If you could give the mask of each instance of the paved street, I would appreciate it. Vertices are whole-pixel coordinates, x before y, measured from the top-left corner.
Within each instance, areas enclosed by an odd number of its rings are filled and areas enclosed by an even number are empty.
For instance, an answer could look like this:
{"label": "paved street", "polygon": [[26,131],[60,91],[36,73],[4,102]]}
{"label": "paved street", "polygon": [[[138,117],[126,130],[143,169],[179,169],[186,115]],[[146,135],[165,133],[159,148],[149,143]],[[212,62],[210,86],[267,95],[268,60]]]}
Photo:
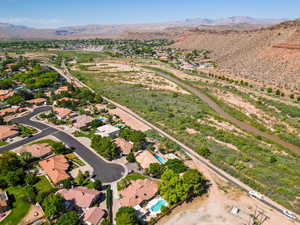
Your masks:
{"label": "paved street", "polygon": [[52,135],[64,143],[71,147],[75,148],[75,152],[89,164],[94,170],[96,177],[105,183],[109,183],[117,180],[121,178],[125,172],[124,167],[118,164],[110,163],[104,160],[98,156],[92,151],[70,135],[64,132],[37,121],[30,120],[31,118],[39,113],[47,111],[52,108],[49,106],[44,106],[36,109],[32,112],[22,117],[17,118],[12,120],[12,122],[26,125],[34,127],[42,131],[35,136],[1,147],[0,148],[0,153],[14,149],[23,145],[39,139],[48,135]]}

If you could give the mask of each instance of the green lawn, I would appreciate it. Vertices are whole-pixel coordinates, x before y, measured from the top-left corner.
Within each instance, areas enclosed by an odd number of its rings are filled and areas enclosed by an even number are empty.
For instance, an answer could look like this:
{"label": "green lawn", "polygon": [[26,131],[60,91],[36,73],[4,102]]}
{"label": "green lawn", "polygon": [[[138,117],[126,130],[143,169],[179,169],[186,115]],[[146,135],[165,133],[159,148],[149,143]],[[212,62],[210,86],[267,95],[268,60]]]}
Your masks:
{"label": "green lawn", "polygon": [[39,177],[40,179],[40,181],[34,185],[36,189],[38,192],[39,193],[46,193],[51,192],[54,188],[45,176]]}
{"label": "green lawn", "polygon": [[9,195],[13,195],[15,199],[12,206],[12,211],[1,223],[0,221],[0,225],[17,225],[21,221],[23,217],[25,217],[28,212],[30,208],[31,204],[27,203],[23,201],[23,198],[26,194],[25,188],[23,187],[10,187],[12,188],[8,188],[7,191]]}

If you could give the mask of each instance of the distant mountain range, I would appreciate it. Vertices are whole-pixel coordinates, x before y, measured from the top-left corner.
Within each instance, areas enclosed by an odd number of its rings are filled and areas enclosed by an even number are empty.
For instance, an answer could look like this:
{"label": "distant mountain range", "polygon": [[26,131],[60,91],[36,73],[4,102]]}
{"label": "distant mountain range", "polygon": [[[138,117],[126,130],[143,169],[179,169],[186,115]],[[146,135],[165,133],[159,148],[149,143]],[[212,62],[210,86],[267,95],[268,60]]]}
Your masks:
{"label": "distant mountain range", "polygon": [[171,28],[195,28],[204,25],[217,26],[215,25],[231,26],[241,24],[245,26],[249,25],[250,28],[272,25],[286,21],[286,19],[262,19],[239,16],[237,17],[233,17],[217,19],[208,19],[198,18],[167,22],[157,23],[131,24],[107,25],[89,25],[77,26],[63,27],[55,29],[37,29],[24,26],[0,23],[0,39],[45,39],[54,38],[61,39],[84,38],[94,38],[98,37],[102,38],[111,37],[117,38],[124,33],[131,31],[160,31]]}

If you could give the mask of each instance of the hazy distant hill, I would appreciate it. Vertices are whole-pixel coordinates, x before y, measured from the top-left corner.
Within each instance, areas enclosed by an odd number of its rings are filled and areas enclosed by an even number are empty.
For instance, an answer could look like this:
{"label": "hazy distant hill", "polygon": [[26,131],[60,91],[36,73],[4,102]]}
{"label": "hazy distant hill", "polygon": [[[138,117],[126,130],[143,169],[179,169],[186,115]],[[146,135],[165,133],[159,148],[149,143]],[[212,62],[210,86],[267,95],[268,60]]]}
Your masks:
{"label": "hazy distant hill", "polygon": [[[129,31],[155,31],[153,32],[161,31],[165,29],[178,27],[185,28],[189,28],[198,27],[202,25],[228,25],[243,24],[262,26],[275,24],[284,21],[284,19],[259,19],[248,17],[228,17],[230,18],[215,19],[217,20],[197,18],[193,19],[188,19],[180,21],[156,23],[136,24],[105,25],[90,25],[66,27],[62,27],[57,29],[38,29],[30,28],[23,26],[19,26],[7,24],[0,24],[0,38],[12,39],[13,38],[22,38],[26,39],[35,38],[53,38],[64,39],[79,38],[112,37],[118,38],[118,36]],[[171,36],[161,32],[162,36]],[[122,36],[130,38],[130,35],[126,34]]]}

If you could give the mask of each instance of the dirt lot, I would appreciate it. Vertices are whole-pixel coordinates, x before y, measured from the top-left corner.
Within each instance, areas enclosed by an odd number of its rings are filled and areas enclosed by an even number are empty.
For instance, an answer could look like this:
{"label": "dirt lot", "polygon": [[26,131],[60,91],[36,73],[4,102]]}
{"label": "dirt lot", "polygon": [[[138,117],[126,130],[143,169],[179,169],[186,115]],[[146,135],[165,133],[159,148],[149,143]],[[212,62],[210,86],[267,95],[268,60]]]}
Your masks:
{"label": "dirt lot", "polygon": [[121,119],[121,120],[125,122],[125,124],[132,128],[133,129],[142,131],[146,131],[150,129],[150,127],[146,126],[146,125],[128,114],[122,110],[118,108],[110,110],[109,109],[109,113],[112,114],[118,115]]}
{"label": "dirt lot", "polygon": [[[211,171],[199,164],[195,164],[193,161],[189,161],[187,164],[192,167],[196,168],[200,171],[210,180],[211,184],[208,195],[195,199],[190,203],[179,206],[168,216],[159,221],[158,225],[233,225],[248,225],[251,220],[250,214],[255,214],[255,212],[263,212],[266,217],[266,221],[262,225],[295,225],[295,223],[284,216],[267,207],[251,197],[225,182],[218,177],[214,175]],[[234,215],[230,212],[233,207],[237,207],[240,211],[238,215]]]}
{"label": "dirt lot", "polygon": [[132,64],[128,63],[111,62],[93,63],[83,63],[79,65],[71,67],[75,71],[80,71],[80,66],[85,66],[85,68],[81,68],[81,72],[98,75],[97,76],[101,79],[105,80],[130,84],[139,84],[143,85],[147,89],[159,89],[164,90],[186,94],[190,94],[188,92],[181,88],[177,85],[167,79],[157,76],[154,72],[150,71],[145,71],[143,68],[137,67]]}

